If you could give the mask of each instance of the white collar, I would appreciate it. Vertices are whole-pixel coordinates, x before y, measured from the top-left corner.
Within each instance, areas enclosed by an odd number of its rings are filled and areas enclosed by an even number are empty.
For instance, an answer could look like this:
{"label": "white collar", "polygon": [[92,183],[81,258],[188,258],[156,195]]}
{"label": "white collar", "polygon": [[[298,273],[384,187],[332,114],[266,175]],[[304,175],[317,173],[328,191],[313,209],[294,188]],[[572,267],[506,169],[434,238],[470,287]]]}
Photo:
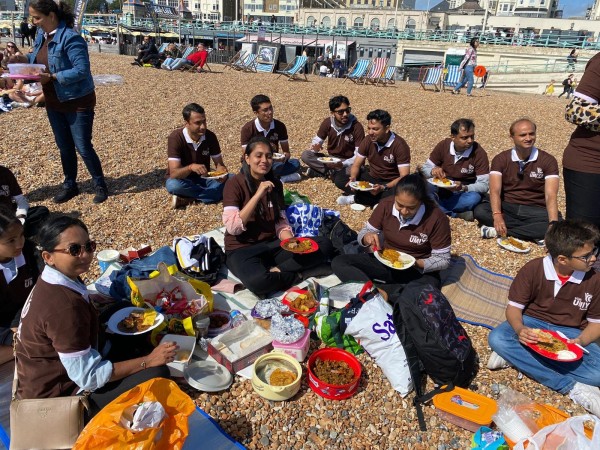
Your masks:
{"label": "white collar", "polygon": [[455,148],[454,143],[453,141],[450,142],[450,146],[449,153],[455,157],[455,161],[457,159],[464,158],[468,158],[472,152],[473,151],[474,145],[471,146],[461,154],[462,155],[457,156]]}
{"label": "white collar", "polygon": [[206,135],[207,134],[202,135],[199,141],[197,142],[193,141],[193,139],[191,138],[187,129],[187,127],[183,127],[183,132],[184,138],[188,144],[192,144],[193,145],[195,150],[200,146],[205,139]]}
{"label": "white collar", "polygon": [[53,36],[57,32],[58,28],[50,32],[46,33],[44,33],[44,37],[46,40],[49,36]]}
{"label": "white collar", "polygon": [[338,127],[333,114],[331,116],[331,128],[333,128],[336,132],[338,136],[348,129],[350,129],[356,119],[352,114],[347,124],[346,125],[342,127]]}
{"label": "white collar", "polygon": [[[543,265],[545,278],[549,281],[554,281],[554,297],[563,285],[563,284],[559,278],[554,266],[552,257],[549,255],[543,258]],[[576,284],[580,284],[585,276],[585,272],[575,270],[571,275],[567,281],[567,282],[571,282]]]}
{"label": "white collar", "polygon": [[421,221],[425,213],[426,208],[424,204],[421,204],[416,214],[410,220],[406,221],[401,217],[399,212],[396,208],[395,203],[393,203],[392,208],[392,216],[396,217],[399,221],[400,225],[399,229],[409,225],[418,225]]}
{"label": "white collar", "polygon": [[40,277],[46,282],[50,284],[58,285],[66,287],[80,294],[84,298],[86,302],[90,302],[88,297],[89,293],[86,286],[79,280],[73,280],[66,276],[61,272],[54,268],[48,265],[46,265]]}
{"label": "white collar", "polygon": [[262,127],[258,118],[256,118],[255,121],[255,125],[258,131],[263,133],[266,134],[265,132],[267,132],[274,129],[275,128],[274,121],[275,120],[272,120],[269,126],[269,128],[268,130]]}
{"label": "white collar", "polygon": [[375,142],[378,152],[381,152],[384,148],[389,147],[390,147],[395,139],[396,136],[394,132],[391,132],[391,134],[387,142],[382,146],[377,142]]}
{"label": "white collar", "polygon": [[6,280],[7,284],[11,282],[15,278],[18,273],[18,269],[24,265],[25,265],[25,258],[22,252],[21,254],[14,258],[15,262],[15,268],[16,272],[15,277],[11,277],[11,272],[10,268],[5,266],[1,263],[0,264],[0,268],[2,271]]}
{"label": "white collar", "polygon": [[[539,152],[537,148],[538,147],[533,147],[533,148],[527,161],[528,162],[536,161],[538,157]],[[516,149],[513,147],[511,151],[511,158],[513,162],[524,161],[519,159]]]}

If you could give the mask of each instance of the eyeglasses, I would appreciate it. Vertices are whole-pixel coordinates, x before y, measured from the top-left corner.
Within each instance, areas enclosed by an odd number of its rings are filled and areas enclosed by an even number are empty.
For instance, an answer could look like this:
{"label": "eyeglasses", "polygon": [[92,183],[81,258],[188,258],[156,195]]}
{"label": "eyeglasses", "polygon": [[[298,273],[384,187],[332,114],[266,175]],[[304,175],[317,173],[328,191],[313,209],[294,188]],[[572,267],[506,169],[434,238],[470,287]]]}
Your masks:
{"label": "eyeglasses", "polygon": [[97,245],[95,241],[89,241],[84,244],[71,244],[68,248],[64,249],[55,249],[51,252],[59,252],[63,253],[68,254],[74,257],[80,257],[83,255],[84,251],[88,253],[93,253],[96,249]]}
{"label": "eyeglasses", "polygon": [[342,116],[345,114],[348,114],[348,116],[351,112],[351,107],[347,107],[349,108],[336,110],[333,111],[334,113],[339,115]]}
{"label": "eyeglasses", "polygon": [[594,249],[589,253],[585,255],[579,256],[572,256],[569,258],[574,259],[578,259],[586,263],[588,263],[591,261],[592,257],[598,257],[600,253],[600,247],[594,247]]}
{"label": "eyeglasses", "polygon": [[519,169],[517,175],[519,179],[523,179],[524,177],[524,173],[527,162],[528,161],[517,161],[519,166]]}
{"label": "eyeglasses", "polygon": [[5,47],[10,48],[16,48],[16,46],[11,44],[9,44]]}

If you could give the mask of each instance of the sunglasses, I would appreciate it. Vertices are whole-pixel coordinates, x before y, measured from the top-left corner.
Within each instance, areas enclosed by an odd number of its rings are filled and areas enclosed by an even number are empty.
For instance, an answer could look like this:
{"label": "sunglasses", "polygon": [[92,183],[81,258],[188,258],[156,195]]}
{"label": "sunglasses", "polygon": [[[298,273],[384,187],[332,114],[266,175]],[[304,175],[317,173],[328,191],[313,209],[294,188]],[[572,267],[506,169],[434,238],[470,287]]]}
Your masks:
{"label": "sunglasses", "polygon": [[97,245],[95,241],[89,241],[84,244],[69,244],[68,248],[62,249],[55,249],[51,252],[59,252],[63,253],[68,254],[74,257],[81,257],[84,252],[91,253],[95,252]]}
{"label": "sunglasses", "polygon": [[351,107],[349,107],[345,109],[334,110],[333,112],[336,114],[343,116],[344,114],[348,114],[348,116],[351,112]]}
{"label": "sunglasses", "polygon": [[569,258],[574,259],[578,259],[586,263],[588,263],[591,261],[592,257],[598,257],[600,253],[600,247],[594,247],[594,249],[589,253],[585,255],[579,256],[572,256]]}
{"label": "sunglasses", "polygon": [[14,45],[10,45],[10,44],[5,47],[10,48],[16,48],[16,46]]}

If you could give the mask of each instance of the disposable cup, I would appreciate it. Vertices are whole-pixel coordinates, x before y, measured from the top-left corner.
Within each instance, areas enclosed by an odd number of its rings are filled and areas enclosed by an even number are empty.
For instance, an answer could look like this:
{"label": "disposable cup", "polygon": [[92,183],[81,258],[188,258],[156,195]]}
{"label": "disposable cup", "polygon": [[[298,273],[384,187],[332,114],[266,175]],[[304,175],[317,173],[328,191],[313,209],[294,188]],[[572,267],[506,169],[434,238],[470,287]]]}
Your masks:
{"label": "disposable cup", "polygon": [[104,273],[110,264],[119,260],[119,252],[116,250],[110,249],[101,250],[97,255],[98,262],[100,267],[101,273]]}

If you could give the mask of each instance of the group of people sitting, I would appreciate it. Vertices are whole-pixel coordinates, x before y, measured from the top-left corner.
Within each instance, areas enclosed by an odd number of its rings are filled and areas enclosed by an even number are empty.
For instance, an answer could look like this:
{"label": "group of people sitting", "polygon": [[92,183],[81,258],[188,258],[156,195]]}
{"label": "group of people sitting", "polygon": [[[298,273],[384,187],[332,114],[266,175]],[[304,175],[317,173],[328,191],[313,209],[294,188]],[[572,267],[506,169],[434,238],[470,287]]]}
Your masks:
{"label": "group of people sitting", "polygon": [[137,56],[131,64],[141,66],[148,64],[156,68],[161,68],[167,70],[193,69],[198,71],[202,71],[208,57],[209,52],[202,43],[197,44],[195,51],[188,54],[183,58],[184,53],[181,50],[175,43],[169,43],[163,52],[160,53],[154,42],[149,36],[145,36],[142,43],[139,48]]}
{"label": "group of people sitting", "polygon": [[[35,105],[44,105],[44,96],[42,92],[42,87],[40,83],[32,80],[14,79],[2,77],[0,80],[0,112],[8,112],[13,109],[19,107],[28,108]],[[0,74],[9,72],[8,64],[28,64],[27,56],[23,54],[14,42],[8,42],[0,54]]]}

